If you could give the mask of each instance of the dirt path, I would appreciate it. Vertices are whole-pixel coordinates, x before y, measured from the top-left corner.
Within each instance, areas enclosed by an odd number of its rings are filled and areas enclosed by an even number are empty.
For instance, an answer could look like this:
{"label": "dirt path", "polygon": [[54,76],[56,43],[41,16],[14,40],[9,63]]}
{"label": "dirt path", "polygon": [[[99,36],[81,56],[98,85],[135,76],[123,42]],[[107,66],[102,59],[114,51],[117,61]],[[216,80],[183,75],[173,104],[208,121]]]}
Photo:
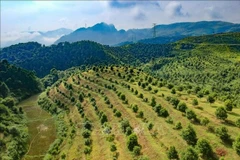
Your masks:
{"label": "dirt path", "polygon": [[27,123],[29,134],[29,143],[28,150],[26,154],[23,158],[23,160],[42,160],[49,147],[51,143],[55,140],[56,136],[56,132],[54,120],[49,113],[48,113],[42,109],[38,106],[37,102],[39,95],[40,94],[37,94],[21,102],[18,106],[23,108],[23,110],[25,113],[27,117]]}

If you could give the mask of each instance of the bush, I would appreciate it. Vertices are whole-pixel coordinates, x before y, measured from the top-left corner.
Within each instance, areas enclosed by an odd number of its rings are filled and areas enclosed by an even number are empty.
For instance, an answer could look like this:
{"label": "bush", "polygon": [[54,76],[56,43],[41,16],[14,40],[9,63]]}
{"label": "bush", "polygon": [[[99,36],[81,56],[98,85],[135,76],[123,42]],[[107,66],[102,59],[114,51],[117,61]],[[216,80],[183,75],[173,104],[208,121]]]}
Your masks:
{"label": "bush", "polygon": [[225,103],[225,107],[227,111],[232,111],[233,107],[233,105],[231,101],[230,100],[226,100]]}
{"label": "bush", "polygon": [[181,135],[186,142],[190,145],[195,145],[197,141],[197,138],[196,133],[192,126],[190,125],[189,125],[183,130]]}
{"label": "bush", "polygon": [[210,103],[214,103],[215,101],[214,97],[210,95],[209,95],[207,99],[208,102]]}
{"label": "bush", "polygon": [[130,135],[129,134],[127,142],[127,146],[130,151],[134,151],[133,150],[135,146],[139,146],[137,139],[136,133],[135,135],[134,133]]}
{"label": "bush", "polygon": [[89,131],[90,130],[85,130],[82,132],[82,136],[85,138],[89,138],[91,134]]}
{"label": "bush", "polygon": [[122,120],[121,123],[121,127],[123,132],[125,133],[128,126],[129,128],[130,126],[129,121],[127,120]]}
{"label": "bush", "polygon": [[116,146],[114,144],[110,146],[112,147],[109,149],[113,152],[117,150]]}
{"label": "bush", "polygon": [[205,157],[211,157],[213,152],[212,149],[212,148],[210,144],[207,140],[203,139],[199,139],[197,142],[196,149]]}
{"label": "bush", "polygon": [[198,160],[198,155],[194,148],[190,147],[189,147],[183,152],[181,160]]}
{"label": "bush", "polygon": [[85,139],[85,144],[86,146],[90,146],[92,144],[92,140],[90,138],[86,138],[88,139]]}
{"label": "bush", "polygon": [[151,130],[152,129],[154,125],[151,123],[148,124],[148,129]]}
{"label": "bush", "polygon": [[140,146],[134,146],[133,151],[133,152],[135,156],[140,155],[141,150]]}
{"label": "bush", "polygon": [[175,147],[174,146],[170,146],[169,151],[168,149],[167,155],[170,160],[173,159],[179,159],[178,152],[177,152]]}
{"label": "bush", "polygon": [[174,129],[178,130],[182,129],[182,127],[181,122],[177,122],[174,128]]}
{"label": "bush", "polygon": [[158,115],[162,117],[166,117],[165,118],[169,116],[169,115],[168,111],[164,108],[161,108],[161,109]]}
{"label": "bush", "polygon": [[187,107],[186,103],[182,102],[180,102],[177,107],[178,110],[182,112],[185,112],[187,108]]}
{"label": "bush", "polygon": [[192,104],[193,105],[195,106],[198,105],[198,100],[197,99],[193,99]]}
{"label": "bush", "polygon": [[156,105],[156,102],[155,97],[152,97],[151,102],[150,106],[151,105],[153,107],[157,106]]}
{"label": "bush", "polygon": [[236,120],[235,125],[240,128],[240,118]]}
{"label": "bush", "polygon": [[138,118],[143,118],[144,116],[144,115],[143,111],[140,111],[137,115]]}
{"label": "bush", "polygon": [[120,94],[122,95],[120,96],[121,100],[125,101],[126,100],[126,96],[124,94]]}
{"label": "bush", "polygon": [[173,88],[171,91],[172,94],[176,94],[176,90]]}
{"label": "bush", "polygon": [[187,109],[186,112],[186,117],[190,120],[196,120],[196,116],[195,112],[189,109]]}
{"label": "bush", "polygon": [[227,112],[224,108],[225,107],[218,107],[215,112],[216,117],[221,120],[224,120],[228,117]]}
{"label": "bush", "polygon": [[135,104],[132,108],[133,112],[137,113],[138,109],[138,106],[136,105]]}
{"label": "bush", "polygon": [[90,154],[92,150],[92,148],[87,146],[84,148],[84,153],[86,154]]}
{"label": "bush", "polygon": [[237,154],[240,155],[240,135],[238,135],[238,137],[236,139],[233,143],[233,147]]}
{"label": "bush", "polygon": [[100,119],[102,125],[103,124],[108,121],[107,116],[104,114],[103,113]]}
{"label": "bush", "polygon": [[220,137],[221,140],[224,141],[228,141],[230,139],[230,135],[228,133],[228,129],[224,126],[220,127],[216,129],[216,134],[219,138]]}
{"label": "bush", "polygon": [[180,101],[176,98],[174,97],[170,99],[170,103],[172,104],[175,109],[176,109]]}
{"label": "bush", "polygon": [[210,122],[208,118],[204,117],[203,119],[202,117],[200,124],[201,122],[201,125],[205,126]]}
{"label": "bush", "polygon": [[114,115],[117,117],[121,117],[121,115],[122,115],[120,111],[116,111]]}

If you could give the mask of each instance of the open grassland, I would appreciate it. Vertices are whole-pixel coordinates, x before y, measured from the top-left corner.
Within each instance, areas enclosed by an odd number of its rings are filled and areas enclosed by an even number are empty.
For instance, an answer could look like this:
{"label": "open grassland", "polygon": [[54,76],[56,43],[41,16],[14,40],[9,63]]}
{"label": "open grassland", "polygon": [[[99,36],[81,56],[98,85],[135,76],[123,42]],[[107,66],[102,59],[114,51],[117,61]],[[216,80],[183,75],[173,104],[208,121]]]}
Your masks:
{"label": "open grassland", "polygon": [[[42,107],[58,117],[58,137],[49,149],[45,159],[97,159],[118,159],[120,160],[133,159],[168,160],[169,147],[174,146],[178,152],[180,159],[187,148],[191,145],[196,148],[196,144],[189,144],[183,137],[183,131],[190,125],[195,131],[197,140],[202,139],[206,139],[212,147],[213,153],[207,157],[198,153],[200,159],[217,159],[223,156],[227,160],[236,160],[240,158],[232,147],[232,143],[236,138],[240,130],[234,123],[240,118],[240,108],[235,108],[227,113],[227,119],[221,120],[216,118],[215,112],[218,107],[226,105],[222,102],[217,100],[215,102],[209,103],[207,94],[201,97],[189,93],[186,88],[177,89],[177,86],[171,86],[163,82],[159,79],[153,78],[140,70],[125,66],[121,67],[112,66],[110,67],[94,67],[84,72],[77,70],[73,72],[70,76],[57,82],[43,94],[39,102]],[[226,127],[230,136],[228,140],[224,141],[217,136],[216,131],[221,126]],[[182,110],[180,104],[185,103],[187,109]],[[188,111],[195,113],[195,117],[189,117]],[[174,99],[178,99],[178,104],[174,103]],[[177,126],[180,122],[181,127]]]}

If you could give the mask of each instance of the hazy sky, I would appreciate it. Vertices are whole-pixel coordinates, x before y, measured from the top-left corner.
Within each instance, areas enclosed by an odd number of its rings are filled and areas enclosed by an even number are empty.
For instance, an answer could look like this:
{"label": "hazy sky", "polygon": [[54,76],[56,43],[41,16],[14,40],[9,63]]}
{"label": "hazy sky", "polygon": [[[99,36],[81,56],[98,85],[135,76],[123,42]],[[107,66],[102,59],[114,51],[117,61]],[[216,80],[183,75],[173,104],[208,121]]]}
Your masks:
{"label": "hazy sky", "polygon": [[5,32],[14,31],[41,30],[41,31],[57,29],[63,27],[65,28],[76,29],[80,27],[91,26],[99,22],[113,23],[117,29],[122,29],[152,27],[152,23],[165,24],[176,22],[189,21],[214,20],[219,20],[237,23],[240,23],[240,1],[141,1],[130,1],[132,0],[124,1],[111,0],[105,1],[69,1],[71,2],[63,1],[31,1],[1,1],[1,33]]}
{"label": "hazy sky", "polygon": [[[26,35],[20,35],[19,32],[26,31],[45,31],[52,30],[64,27],[74,30],[78,28],[87,26],[88,27],[100,22],[104,22],[114,24],[117,29],[141,28],[152,27],[152,23],[163,24],[167,24],[176,22],[180,22],[209,20],[217,20],[240,23],[240,0],[230,1],[218,1],[214,0],[202,1],[193,0],[183,1],[159,1],[155,0],[149,1],[115,0],[87,1],[80,0],[70,1],[32,1],[28,0],[24,1],[1,1],[1,41],[3,42],[11,41]],[[27,37],[32,35],[27,35]]]}

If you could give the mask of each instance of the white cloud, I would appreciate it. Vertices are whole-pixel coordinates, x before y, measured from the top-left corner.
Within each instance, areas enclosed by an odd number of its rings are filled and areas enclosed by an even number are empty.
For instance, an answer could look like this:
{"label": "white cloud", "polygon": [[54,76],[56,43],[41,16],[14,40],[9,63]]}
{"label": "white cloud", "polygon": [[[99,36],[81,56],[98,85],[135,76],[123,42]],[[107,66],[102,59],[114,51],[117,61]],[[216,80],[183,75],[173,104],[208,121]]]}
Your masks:
{"label": "white cloud", "polygon": [[187,16],[188,14],[189,13],[184,13],[183,10],[182,4],[180,2],[172,1],[173,2],[168,2],[170,3],[166,6],[165,11],[165,13],[170,17],[174,17],[178,16],[176,17],[180,16],[179,17],[183,16]]}

